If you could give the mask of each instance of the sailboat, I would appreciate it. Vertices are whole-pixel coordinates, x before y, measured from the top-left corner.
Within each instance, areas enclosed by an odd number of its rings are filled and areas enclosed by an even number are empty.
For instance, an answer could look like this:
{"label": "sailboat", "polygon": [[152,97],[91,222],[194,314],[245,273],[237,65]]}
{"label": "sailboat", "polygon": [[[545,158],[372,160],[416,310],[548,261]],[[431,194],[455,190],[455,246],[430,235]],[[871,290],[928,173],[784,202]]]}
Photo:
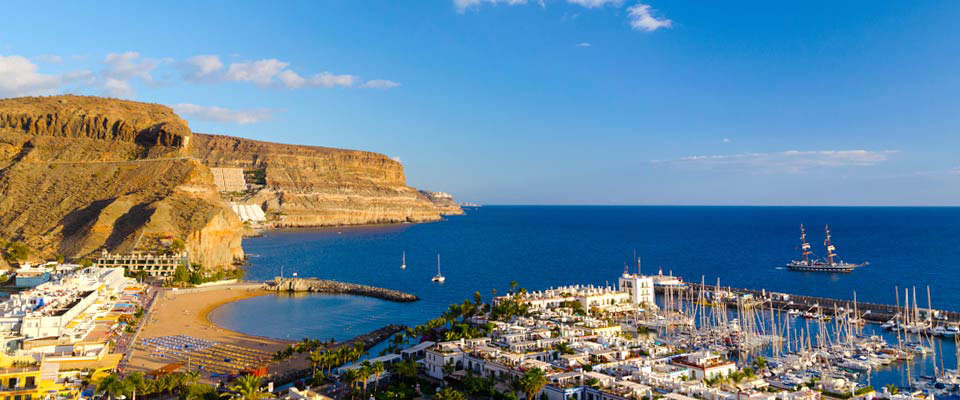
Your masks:
{"label": "sailboat", "polygon": [[405,257],[405,251],[403,251],[402,256],[402,263],[400,268],[403,270],[407,269],[406,268]]}
{"label": "sailboat", "polygon": [[437,259],[437,275],[435,275],[432,279],[433,282],[443,283],[445,281],[445,277],[441,274],[440,267],[440,256],[438,252]]}
{"label": "sailboat", "polygon": [[857,268],[869,264],[865,262],[858,264],[848,263],[839,259],[839,255],[835,253],[836,248],[831,242],[831,236],[829,226],[824,227],[826,236],[824,243],[828,254],[826,261],[814,258],[811,258],[812,253],[810,244],[806,240],[805,228],[801,224],[801,248],[802,260],[794,260],[786,265],[790,270],[800,271],[823,272],[840,272],[845,273],[850,272]]}

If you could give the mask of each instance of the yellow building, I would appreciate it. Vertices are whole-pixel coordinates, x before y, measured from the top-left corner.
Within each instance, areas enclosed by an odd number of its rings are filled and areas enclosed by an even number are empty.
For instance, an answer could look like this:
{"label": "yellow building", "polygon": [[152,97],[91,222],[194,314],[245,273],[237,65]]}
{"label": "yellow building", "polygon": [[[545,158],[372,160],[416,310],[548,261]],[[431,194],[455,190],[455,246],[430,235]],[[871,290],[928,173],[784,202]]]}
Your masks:
{"label": "yellow building", "polygon": [[3,355],[0,359],[0,400],[30,400],[76,398],[78,394],[76,389],[69,389],[58,383],[59,364],[54,363],[38,364],[30,357],[12,357]]}

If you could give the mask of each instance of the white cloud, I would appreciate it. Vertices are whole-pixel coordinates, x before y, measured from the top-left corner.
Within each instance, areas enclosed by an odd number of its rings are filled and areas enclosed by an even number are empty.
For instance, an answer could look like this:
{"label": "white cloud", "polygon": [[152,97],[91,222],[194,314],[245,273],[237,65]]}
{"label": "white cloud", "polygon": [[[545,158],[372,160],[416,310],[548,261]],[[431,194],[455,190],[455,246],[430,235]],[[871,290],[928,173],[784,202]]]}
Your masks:
{"label": "white cloud", "polygon": [[568,3],[579,5],[586,8],[597,8],[609,5],[617,7],[621,6],[623,4],[623,0],[567,0]]}
{"label": "white cloud", "polygon": [[104,59],[105,68],[104,73],[105,77],[121,80],[128,80],[132,78],[138,78],[146,82],[153,82],[152,72],[161,62],[150,58],[141,58],[139,52],[129,51],[122,53],[110,53]]}
{"label": "white cloud", "polygon": [[219,72],[225,68],[218,55],[198,55],[187,58],[181,65],[184,79],[194,82],[208,81],[215,80]]}
{"label": "white cloud", "polygon": [[485,3],[490,4],[496,4],[517,5],[526,4],[529,2],[526,0],[453,0],[454,6],[458,13],[464,13],[468,9],[472,8],[476,8]]}
{"label": "white cloud", "polygon": [[949,170],[949,174],[954,175],[960,175],[960,166],[956,166],[958,167],[953,167],[953,168]]}
{"label": "white cloud", "polygon": [[259,122],[264,120],[270,118],[272,114],[270,110],[262,109],[239,111],[216,106],[204,106],[188,103],[180,103],[172,106],[175,112],[181,115],[194,118],[200,120],[216,122],[224,122],[240,124],[250,124]]}
{"label": "white cloud", "polygon": [[652,164],[692,169],[745,171],[751,173],[761,174],[772,173],[802,173],[817,169],[822,169],[842,167],[859,167],[872,166],[886,161],[897,151],[838,150],[803,151],[792,150],[783,152],[767,153],[743,153],[727,155],[712,155],[690,156],[672,160],[653,160]]}
{"label": "white cloud", "polygon": [[275,59],[265,59],[257,61],[232,63],[229,67],[224,77],[225,80],[243,82],[250,82],[262,87],[277,85],[295,89],[305,87],[350,87],[359,79],[355,76],[348,74],[335,74],[328,72],[319,73],[309,77],[304,77],[287,68],[291,64]]}
{"label": "white cloud", "polygon": [[250,82],[262,87],[268,86],[274,82],[274,78],[284,71],[285,71],[289,63],[274,59],[264,59],[259,61],[247,62],[239,62],[231,64],[225,76],[227,80],[246,82]]}
{"label": "white cloud", "polygon": [[577,43],[576,46],[581,47],[591,47],[592,45],[591,43],[587,42],[580,42],[582,43]]}
{"label": "white cloud", "polygon": [[654,14],[655,10],[652,9],[650,5],[639,3],[627,8],[628,15],[631,27],[636,30],[640,30],[650,32],[663,28],[670,28],[672,25],[672,20],[665,18],[657,18]]}
{"label": "white cloud", "polygon": [[389,89],[394,88],[400,86],[400,84],[396,82],[388,80],[380,79],[368,80],[359,86],[363,88],[380,89]]}
{"label": "white cloud", "polygon": [[9,56],[0,56],[0,97],[12,97],[32,95],[48,95],[57,93],[61,86],[78,78],[70,75],[64,75],[42,74],[37,71],[37,66],[27,59],[21,56],[13,55]]}
{"label": "white cloud", "polygon": [[285,70],[278,75],[280,82],[285,86],[289,88],[299,88],[304,86],[307,82],[307,80],[294,72],[289,70]]}
{"label": "white cloud", "polygon": [[733,141],[729,138],[723,138],[722,141],[724,143],[730,143]]}
{"label": "white cloud", "polygon": [[324,73],[317,74],[309,78],[308,83],[314,86],[332,87],[337,86],[347,87],[352,86],[357,79],[356,75],[342,74],[338,75],[327,72],[322,72]]}
{"label": "white cloud", "polygon": [[135,91],[131,84],[127,81],[109,77],[104,80],[102,87],[104,93],[109,97],[122,98],[129,98],[134,97]]}
{"label": "white cloud", "polygon": [[402,163],[401,158],[398,156],[392,156],[394,157],[390,157],[390,159],[396,162],[401,163]]}
{"label": "white cloud", "polygon": [[63,58],[58,55],[41,55],[36,57],[36,60],[41,63],[52,64],[63,64]]}

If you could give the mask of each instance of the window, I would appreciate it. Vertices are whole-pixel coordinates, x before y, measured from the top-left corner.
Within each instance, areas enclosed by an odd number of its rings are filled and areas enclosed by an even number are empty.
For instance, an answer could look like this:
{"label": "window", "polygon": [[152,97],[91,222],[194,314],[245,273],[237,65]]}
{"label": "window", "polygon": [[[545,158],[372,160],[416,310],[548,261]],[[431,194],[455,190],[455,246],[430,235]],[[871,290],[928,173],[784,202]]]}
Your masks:
{"label": "window", "polygon": [[[34,387],[35,385],[35,380],[36,378],[32,376],[26,378],[25,385],[27,387]],[[31,399],[26,399],[29,400]]]}
{"label": "window", "polygon": [[[15,388],[17,385],[17,378],[9,378],[8,383],[8,388]],[[20,400],[18,397],[16,400]]]}

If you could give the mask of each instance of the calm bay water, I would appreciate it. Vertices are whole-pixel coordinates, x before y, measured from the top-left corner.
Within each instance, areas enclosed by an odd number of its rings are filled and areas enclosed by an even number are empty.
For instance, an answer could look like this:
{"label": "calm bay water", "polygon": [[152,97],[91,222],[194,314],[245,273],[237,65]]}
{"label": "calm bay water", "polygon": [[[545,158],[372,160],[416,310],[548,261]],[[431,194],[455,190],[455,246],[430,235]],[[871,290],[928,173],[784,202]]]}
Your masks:
{"label": "calm bay water", "polygon": [[[531,291],[566,284],[602,284],[615,281],[635,251],[643,258],[643,273],[656,273],[658,265],[691,281],[717,282],[726,285],[852,299],[855,290],[860,301],[894,303],[894,287],[916,286],[924,307],[926,286],[931,286],[934,307],[960,310],[960,208],[812,207],[590,207],[491,206],[468,210],[468,215],[449,217],[446,221],[426,224],[267,232],[263,237],[244,240],[245,251],[252,255],[247,277],[256,280],[271,279],[281,273],[340,280],[401,290],[421,296],[420,302],[401,304],[352,296],[306,295],[265,296],[225,305],[210,315],[218,324],[244,332],[287,339],[309,337],[345,339],[390,323],[416,324],[435,317],[453,302],[459,302],[478,291],[488,300],[494,288],[503,294],[513,279]],[[798,256],[799,224],[806,224],[809,241],[822,256],[823,226],[829,223],[839,254],[848,262],[870,261],[870,265],[848,274],[803,273],[779,267]],[[446,284],[432,284],[438,251]],[[400,270],[401,252],[407,250],[407,270]]]}
{"label": "calm bay water", "polygon": [[[333,279],[413,292],[424,300],[415,303],[399,304],[349,296],[273,296],[249,300],[220,309],[212,317],[228,326],[265,335],[299,338],[303,335],[346,337],[389,323],[419,323],[435,316],[453,302],[461,301],[477,290],[487,299],[494,289],[504,292],[512,280],[531,290],[572,283],[599,284],[615,281],[635,252],[642,257],[644,273],[656,273],[659,266],[690,281],[719,281],[727,285],[851,299],[855,289],[861,301],[894,303],[894,287],[917,286],[918,295],[930,285],[934,306],[960,311],[960,208],[810,207],[489,207],[468,210],[468,215],[452,217],[437,223],[310,230],[270,231],[260,238],[245,239],[244,248],[251,256],[247,278],[264,281],[280,274]],[[807,225],[808,239],[822,256],[823,226],[829,223],[840,255],[850,262],[870,261],[870,265],[848,274],[801,273],[779,267],[797,256],[799,223]],[[429,281],[436,272],[437,252],[447,281],[441,285]],[[297,332],[270,333],[279,324]],[[407,252],[407,270],[399,269],[403,250]],[[245,309],[257,310],[258,321],[250,321]]]}

